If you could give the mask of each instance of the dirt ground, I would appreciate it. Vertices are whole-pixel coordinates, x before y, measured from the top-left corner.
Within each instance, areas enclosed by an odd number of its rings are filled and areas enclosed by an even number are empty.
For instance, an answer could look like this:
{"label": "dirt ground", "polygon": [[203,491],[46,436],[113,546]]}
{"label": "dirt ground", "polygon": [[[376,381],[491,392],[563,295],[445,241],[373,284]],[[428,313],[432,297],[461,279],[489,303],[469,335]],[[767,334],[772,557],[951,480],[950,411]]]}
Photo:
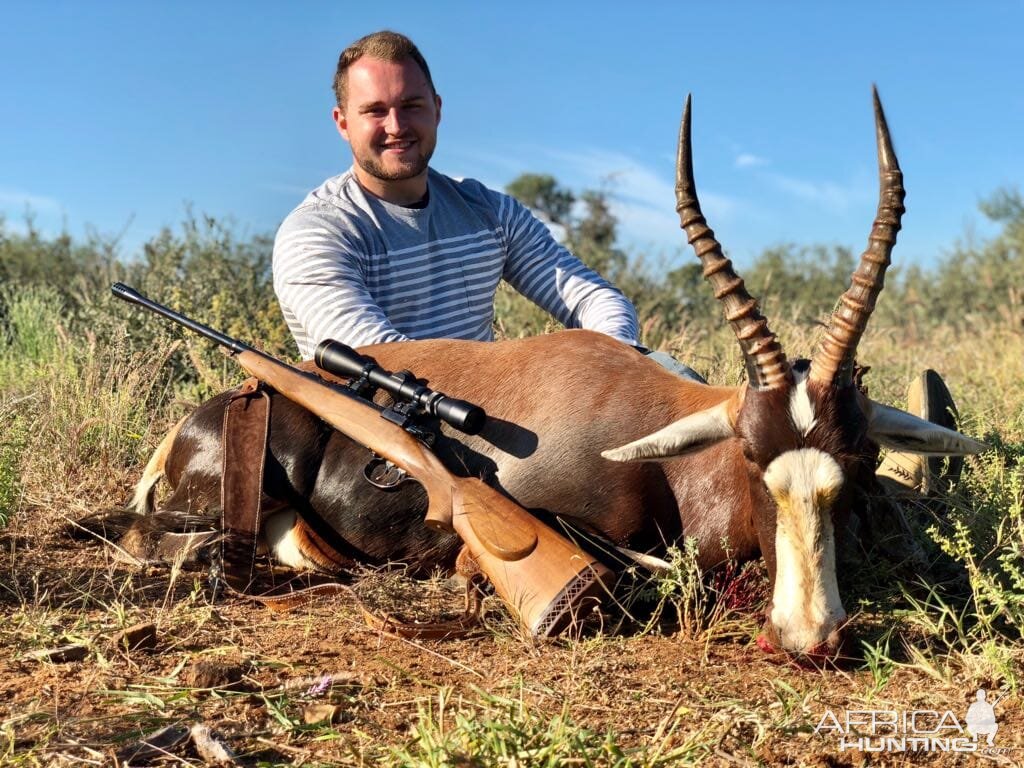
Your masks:
{"label": "dirt ground", "polygon": [[[280,614],[235,598],[212,599],[205,572],[138,571],[115,562],[105,546],[68,537],[55,516],[9,527],[0,537],[4,558],[0,676],[0,764],[204,764],[184,728],[204,723],[243,765],[403,765],[392,750],[416,754],[425,723],[452,729],[458,712],[490,720],[530,718],[543,723],[558,715],[600,736],[610,731],[618,748],[638,750],[635,764],[768,765],[1024,765],[1024,721],[1018,693],[999,703],[997,749],[989,754],[870,752],[842,747],[834,727],[813,733],[829,712],[841,720],[849,711],[952,711],[962,723],[977,682],[929,672],[919,664],[898,665],[882,674],[863,661],[846,670],[802,669],[761,652],[754,642],[757,614],[730,616],[699,637],[637,630],[541,644],[524,639],[495,600],[488,600],[487,629],[473,638],[408,641],[369,628],[352,602],[342,597]],[[457,613],[461,596],[448,582],[410,583],[390,577],[365,576],[366,593],[383,603],[388,588],[407,610],[425,600]],[[137,624],[152,624],[130,651],[118,645],[116,632]],[[139,751],[139,739],[165,728],[163,751]],[[486,765],[468,756],[445,763],[435,757],[408,764]],[[523,755],[501,765],[534,765]],[[66,645],[71,661],[51,651]]]}

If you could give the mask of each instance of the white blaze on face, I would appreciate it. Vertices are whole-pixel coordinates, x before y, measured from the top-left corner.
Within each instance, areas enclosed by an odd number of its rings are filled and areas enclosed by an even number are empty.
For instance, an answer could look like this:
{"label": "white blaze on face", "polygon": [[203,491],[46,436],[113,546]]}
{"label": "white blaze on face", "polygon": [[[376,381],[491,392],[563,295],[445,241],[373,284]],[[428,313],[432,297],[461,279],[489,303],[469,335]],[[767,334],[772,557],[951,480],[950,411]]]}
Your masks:
{"label": "white blaze on face", "polygon": [[786,452],[771,462],[764,475],[764,481],[778,506],[775,542],[776,570],[770,620],[784,649],[793,652],[806,652],[821,644],[846,616],[838,592],[835,557],[835,536],[830,511],[843,483],[843,471],[832,457],[816,449],[807,448]]}
{"label": "white blaze on face", "polygon": [[816,422],[815,412],[807,391],[807,381],[808,371],[803,371],[794,374],[796,380],[790,396],[790,419],[800,434],[806,436],[814,426]]}

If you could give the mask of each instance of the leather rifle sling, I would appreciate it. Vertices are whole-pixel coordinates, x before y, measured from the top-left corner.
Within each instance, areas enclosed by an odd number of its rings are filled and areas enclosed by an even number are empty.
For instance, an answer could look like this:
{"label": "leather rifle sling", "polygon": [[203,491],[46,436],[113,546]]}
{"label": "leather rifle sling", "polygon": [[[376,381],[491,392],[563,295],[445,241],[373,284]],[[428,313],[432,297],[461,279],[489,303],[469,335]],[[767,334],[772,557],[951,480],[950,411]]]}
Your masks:
{"label": "leather rifle sling", "polygon": [[246,380],[230,398],[225,409],[222,439],[223,454],[221,496],[222,520],[222,551],[224,580],[229,589],[239,595],[259,602],[277,611],[284,611],[313,601],[318,598],[341,593],[350,594],[349,587],[322,577],[303,575],[279,585],[257,585],[257,561],[258,543],[263,523],[264,496],[263,483],[269,440],[271,400],[268,392],[256,377]]}
{"label": "leather rifle sling", "polygon": [[256,378],[246,380],[230,398],[225,409],[222,431],[222,470],[221,495],[222,523],[222,553],[225,581],[231,589],[248,597],[254,581],[258,539],[262,523],[263,478],[267,451],[270,415],[270,397]]}
{"label": "leather rifle sling", "polygon": [[439,639],[465,636],[478,627],[481,608],[479,578],[467,582],[465,612],[460,618],[449,621],[424,623],[406,623],[385,614],[381,616],[369,610],[351,587],[323,576],[303,575],[296,580],[304,586],[296,587],[293,581],[261,591],[255,591],[257,546],[262,525],[264,471],[268,449],[271,399],[259,380],[253,377],[246,380],[230,398],[225,410],[222,438],[222,551],[224,580],[230,590],[244,597],[261,603],[274,611],[285,611],[339,594],[347,596],[355,601],[368,625],[383,632],[413,639]]}

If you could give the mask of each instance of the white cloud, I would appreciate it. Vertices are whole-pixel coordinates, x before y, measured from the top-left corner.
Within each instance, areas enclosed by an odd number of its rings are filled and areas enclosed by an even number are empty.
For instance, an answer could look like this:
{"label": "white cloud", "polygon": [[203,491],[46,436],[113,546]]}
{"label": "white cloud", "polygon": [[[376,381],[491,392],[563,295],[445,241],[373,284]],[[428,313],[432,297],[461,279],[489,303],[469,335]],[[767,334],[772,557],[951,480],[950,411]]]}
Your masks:
{"label": "white cloud", "polygon": [[[626,240],[672,248],[685,243],[679,231],[679,221],[675,209],[674,169],[656,170],[636,159],[621,153],[595,149],[582,152],[571,152],[548,150],[548,154],[566,171],[566,178],[559,177],[561,181],[576,189],[607,187],[610,193],[611,210],[618,220],[621,234]],[[710,221],[719,221],[729,218],[739,206],[733,198],[702,190],[700,196],[702,210]]]}
{"label": "white cloud", "polygon": [[[577,192],[589,189],[607,189],[612,214],[617,218],[620,242],[630,251],[673,253],[686,246],[685,236],[680,232],[678,215],[675,211],[674,154],[648,161],[617,151],[597,148],[566,150],[540,146],[518,145],[498,154],[460,147],[448,159],[444,171],[449,174],[472,167],[468,175],[495,189],[503,189],[506,184],[521,173],[550,173],[563,186]],[[713,227],[733,219],[743,204],[737,199],[700,188],[701,208]]]}
{"label": "white cloud", "polygon": [[736,168],[747,168],[767,165],[770,162],[765,158],[749,153],[741,152],[735,157],[734,164]]}
{"label": "white cloud", "polygon": [[4,187],[0,187],[0,207],[14,209],[28,209],[34,212],[47,213],[58,212],[62,209],[59,201],[52,197],[30,193],[21,190]]}
{"label": "white cloud", "polygon": [[873,191],[860,180],[843,183],[832,181],[810,181],[780,174],[766,174],[765,178],[779,190],[800,200],[814,204],[833,213],[846,213],[851,209],[871,200]]}
{"label": "white cloud", "polygon": [[294,196],[305,196],[315,187],[294,184],[275,182],[261,182],[257,185],[263,189],[273,192]]}

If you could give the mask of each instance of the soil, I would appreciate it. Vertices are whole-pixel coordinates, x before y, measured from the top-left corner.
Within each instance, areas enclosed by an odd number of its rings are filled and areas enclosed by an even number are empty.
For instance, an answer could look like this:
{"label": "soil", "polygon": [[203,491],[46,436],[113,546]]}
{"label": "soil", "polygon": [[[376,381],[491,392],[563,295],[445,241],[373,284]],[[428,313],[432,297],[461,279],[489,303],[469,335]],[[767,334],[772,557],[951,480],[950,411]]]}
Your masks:
{"label": "soil", "polygon": [[[997,707],[999,752],[990,755],[843,751],[834,731],[813,732],[829,711],[840,719],[852,710],[952,710],[961,720],[982,681],[909,664],[893,668],[883,686],[863,660],[846,669],[806,669],[762,652],[755,643],[758,611],[732,613],[702,633],[624,626],[578,639],[538,643],[525,638],[494,598],[486,599],[485,627],[473,637],[443,640],[400,639],[369,627],[354,602],[342,596],[279,614],[236,597],[213,597],[205,571],[137,570],[115,561],[108,546],[69,537],[56,512],[25,524],[12,523],[0,540],[6,560],[0,598],[4,619],[0,668],[0,714],[6,759],[26,764],[204,764],[186,729],[202,723],[235,754],[238,764],[374,765],[391,758],[389,748],[414,750],[421,724],[440,721],[450,730],[460,709],[500,721],[526,711],[542,723],[560,715],[600,736],[610,731],[618,747],[678,750],[670,764],[743,765],[975,765],[979,759],[1006,765],[1024,763],[1024,718],[1017,693],[1009,696]],[[445,580],[415,582],[393,575],[363,574],[356,586],[378,609],[430,616],[458,614],[463,596]],[[131,649],[111,639],[130,625],[155,624],[155,639]],[[63,662],[29,655],[68,644],[86,649]],[[162,749],[139,752],[139,739],[167,727]],[[501,765],[530,765],[529,759]]]}

